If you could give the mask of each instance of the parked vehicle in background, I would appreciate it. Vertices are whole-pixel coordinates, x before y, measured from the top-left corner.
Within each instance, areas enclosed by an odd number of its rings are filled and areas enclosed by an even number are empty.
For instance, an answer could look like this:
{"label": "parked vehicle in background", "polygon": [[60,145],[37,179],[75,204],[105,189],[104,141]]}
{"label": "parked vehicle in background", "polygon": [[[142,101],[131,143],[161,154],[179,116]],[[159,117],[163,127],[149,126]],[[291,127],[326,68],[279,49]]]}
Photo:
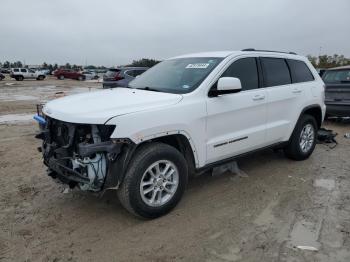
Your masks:
{"label": "parked vehicle in background", "polygon": [[322,77],[325,72],[327,69],[321,68],[316,68],[317,71],[321,77]]}
{"label": "parked vehicle in background", "polygon": [[76,71],[69,69],[58,69],[54,72],[54,76],[61,80],[66,79],[64,78],[79,80],[81,81],[85,80],[85,75],[77,71]]}
{"label": "parked vehicle in background", "polygon": [[149,69],[146,67],[121,67],[119,68],[110,68],[103,77],[103,88],[104,88],[127,87],[130,81],[131,81]]}
{"label": "parked vehicle in background", "polygon": [[91,71],[83,71],[82,73],[85,77],[86,80],[94,80],[99,79],[99,77],[95,72]]}
{"label": "parked vehicle in background", "polygon": [[15,68],[11,69],[10,77],[16,79],[17,81],[21,81],[25,79],[32,79],[41,80],[45,79],[46,76],[43,74],[39,72],[35,72],[34,70],[25,68]]}
{"label": "parked vehicle in background", "polygon": [[3,68],[2,68],[0,72],[0,73],[5,74],[10,74],[11,73],[11,69]]}
{"label": "parked vehicle in background", "polygon": [[1,72],[0,75],[0,81],[4,79],[5,77]]}
{"label": "parked vehicle in background", "polygon": [[154,218],[165,214],[175,207],[182,197],[190,173],[199,173],[237,158],[248,153],[267,148],[283,149],[287,157],[296,160],[305,160],[311,155],[315,148],[318,129],[321,125],[325,115],[324,94],[324,83],[307,58],[295,54],[249,49],[248,50],[201,53],[174,57],[159,63],[131,82],[128,88],[118,88],[69,96],[48,102],[43,109],[43,115],[40,119],[42,132],[36,136],[43,140],[41,151],[50,177],[57,178],[71,187],[77,187],[82,190],[100,192],[109,189],[117,190],[118,196],[123,206],[132,213],[147,218]]}
{"label": "parked vehicle in background", "polygon": [[350,66],[344,66],[340,67],[333,68],[326,70],[323,76],[323,80],[326,86],[325,89],[325,100],[327,116],[348,117],[350,116]]}

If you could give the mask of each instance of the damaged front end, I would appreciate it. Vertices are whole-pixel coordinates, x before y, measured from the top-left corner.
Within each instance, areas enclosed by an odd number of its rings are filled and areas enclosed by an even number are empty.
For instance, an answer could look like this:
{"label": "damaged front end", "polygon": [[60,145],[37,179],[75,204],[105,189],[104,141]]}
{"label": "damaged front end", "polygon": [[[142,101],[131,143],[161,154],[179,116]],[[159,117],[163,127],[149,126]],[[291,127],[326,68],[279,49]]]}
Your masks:
{"label": "damaged front end", "polygon": [[39,149],[43,155],[44,164],[48,167],[48,175],[68,185],[72,188],[78,186],[81,190],[98,192],[110,188],[114,188],[118,186],[123,178],[123,174],[131,152],[135,145],[128,140],[117,140],[109,139],[116,126],[106,125],[94,125],[69,123],[61,121],[48,117],[44,117],[45,122],[39,123],[41,132],[35,137],[42,140],[42,145]]}

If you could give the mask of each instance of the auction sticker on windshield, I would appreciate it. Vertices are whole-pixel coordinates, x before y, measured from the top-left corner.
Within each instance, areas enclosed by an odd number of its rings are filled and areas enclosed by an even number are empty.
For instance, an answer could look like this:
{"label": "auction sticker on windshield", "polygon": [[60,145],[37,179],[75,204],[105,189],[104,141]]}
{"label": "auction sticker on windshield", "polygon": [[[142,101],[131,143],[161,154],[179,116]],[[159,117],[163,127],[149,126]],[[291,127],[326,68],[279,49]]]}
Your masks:
{"label": "auction sticker on windshield", "polygon": [[209,68],[207,67],[211,64],[207,63],[197,63],[193,64],[189,64],[185,67],[187,68],[194,69],[204,69]]}

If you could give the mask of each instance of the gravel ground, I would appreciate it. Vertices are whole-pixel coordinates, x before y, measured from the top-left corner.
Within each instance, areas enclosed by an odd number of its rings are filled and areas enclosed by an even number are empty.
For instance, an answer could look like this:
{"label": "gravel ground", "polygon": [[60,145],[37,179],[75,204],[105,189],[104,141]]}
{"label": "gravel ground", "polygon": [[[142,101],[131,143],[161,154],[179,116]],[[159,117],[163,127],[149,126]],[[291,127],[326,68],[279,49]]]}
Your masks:
{"label": "gravel ground", "polygon": [[73,93],[99,88],[100,83],[50,79],[42,81],[27,81],[19,82],[7,80],[0,82],[0,183],[2,187],[0,194],[0,261],[230,261],[322,261],[326,262],[341,261],[350,262],[350,139],[344,138],[344,134],[350,131],[350,124],[333,122],[326,122],[325,126],[338,132],[338,147],[331,149],[325,145],[318,145],[310,159],[299,163],[286,159],[281,152],[266,151],[241,159],[237,164],[248,176],[227,173],[213,177],[208,174],[192,178],[183,199],[171,213],[158,219],[149,221],[137,219],[125,211],[118,202],[115,192],[109,192],[101,197],[75,190],[63,194],[64,187],[46,176],[40,155],[36,149],[40,143],[33,138],[37,128],[28,116],[35,112],[35,104],[54,98],[56,92]]}

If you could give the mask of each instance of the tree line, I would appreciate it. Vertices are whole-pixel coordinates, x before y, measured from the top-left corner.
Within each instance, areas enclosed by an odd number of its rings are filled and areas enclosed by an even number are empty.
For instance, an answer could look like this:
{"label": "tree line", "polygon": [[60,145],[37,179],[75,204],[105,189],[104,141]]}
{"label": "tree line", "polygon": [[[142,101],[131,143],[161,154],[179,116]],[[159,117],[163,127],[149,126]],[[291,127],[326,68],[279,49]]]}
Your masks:
{"label": "tree line", "polygon": [[[81,70],[82,68],[89,69],[107,69],[107,67],[103,66],[88,65],[86,66],[79,65],[67,63],[63,65],[58,65],[57,63],[51,64],[45,62],[41,64],[41,68],[48,69],[52,71],[53,71],[59,68],[63,68],[77,70]],[[128,66],[141,67],[151,67],[160,62],[160,61],[153,59],[144,58],[137,60],[133,60],[131,64],[127,65]],[[6,61],[2,63],[0,61],[0,68],[10,69],[11,68],[15,68],[28,67],[28,65],[24,65],[21,61],[9,62],[11,61]]]}
{"label": "tree line", "polygon": [[350,59],[345,57],[346,56],[342,55],[334,54],[333,56],[327,55],[322,55],[316,56],[308,55],[307,57],[311,63],[312,63],[315,68],[325,68],[323,69],[341,66],[350,65]]}

